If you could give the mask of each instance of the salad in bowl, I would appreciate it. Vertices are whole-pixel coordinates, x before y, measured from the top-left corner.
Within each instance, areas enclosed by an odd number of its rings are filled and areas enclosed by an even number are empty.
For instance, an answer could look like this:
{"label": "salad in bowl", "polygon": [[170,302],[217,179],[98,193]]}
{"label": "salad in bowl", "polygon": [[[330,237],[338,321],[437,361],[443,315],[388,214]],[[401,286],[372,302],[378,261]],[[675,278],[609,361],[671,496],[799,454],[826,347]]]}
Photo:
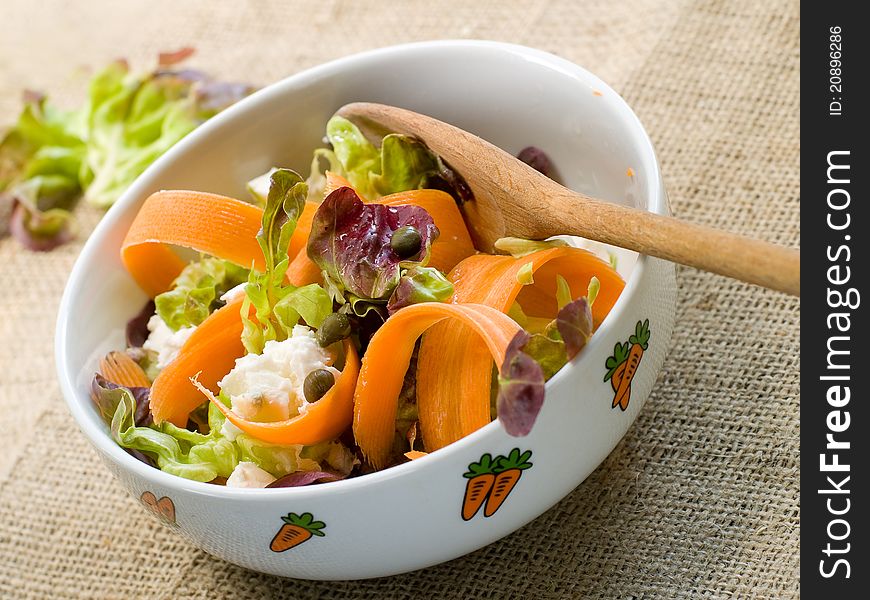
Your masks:
{"label": "salad in bowl", "polygon": [[[116,443],[142,462],[178,477],[237,488],[272,488],[306,486],[360,476],[423,457],[469,435],[497,418],[512,437],[528,435],[544,402],[545,382],[582,350],[623,291],[624,282],[610,261],[563,238],[540,242],[507,237],[495,243],[500,255],[476,250],[459,208],[474,199],[464,179],[418,140],[396,133],[371,141],[351,121],[334,115],[326,126],[326,147],[316,149],[308,178],[279,164],[247,184],[248,196],[240,199],[189,190],[161,190],[146,199],[121,243],[122,264],[151,299],[126,326],[126,345],[101,357],[90,392]],[[626,355],[613,370],[614,404],[625,403],[638,360]],[[546,172],[548,159],[540,149],[528,148],[520,156]],[[186,260],[173,247],[187,249]]]}
{"label": "salad in bowl", "polygon": [[634,113],[604,82],[575,64],[537,50],[493,42],[444,41],[384,48],[320,65],[256,92],[196,129],[143,173],[101,221],[74,266],[59,309],[56,351],[59,378],[71,415],[119,483],[153,514],[207,553],[260,572],[308,579],[353,579],[396,574],[450,560],[494,542],[536,518],[579,485],[616,446],[638,416],[661,371],[675,317],[675,267],[664,261],[560,235],[545,242],[502,238],[494,252],[481,252],[462,215],[474,212],[476,186],[415,140],[383,131],[371,138],[333,113],[348,102],[368,101],[407,108],[470,131],[578,190],[662,215],[669,211],[653,147]]}

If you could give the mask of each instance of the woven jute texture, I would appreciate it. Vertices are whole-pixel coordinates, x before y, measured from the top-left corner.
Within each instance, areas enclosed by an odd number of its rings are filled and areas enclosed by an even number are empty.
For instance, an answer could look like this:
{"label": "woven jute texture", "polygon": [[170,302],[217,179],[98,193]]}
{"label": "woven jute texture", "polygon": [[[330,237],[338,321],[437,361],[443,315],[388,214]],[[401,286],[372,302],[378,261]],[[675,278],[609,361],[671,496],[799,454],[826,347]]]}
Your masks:
{"label": "woven jute texture", "polygon": [[[261,575],[215,560],[156,524],[112,479],[68,415],[54,379],[53,324],[61,291],[82,241],[46,255],[27,254],[6,238],[0,249],[0,597],[155,598],[266,598],[785,598],[798,596],[799,476],[799,301],[689,269],[679,269],[678,319],[671,350],[658,383],[642,415],[617,449],[580,487],[532,524],[496,544],[447,564],[403,576],[363,582],[322,583],[285,580]],[[22,87],[44,90],[63,103],[81,97],[86,69],[123,55],[141,63],[158,51],[191,44],[200,51],[193,64],[227,77],[264,84],[326,60],[361,50],[412,40],[465,37],[514,41],[548,50],[591,68],[623,94],[640,116],[656,145],[675,214],[688,219],[793,246],[799,245],[799,6],[797,1],[558,0],[414,2],[145,1],[61,1],[3,0],[0,22],[0,123],[13,121]],[[100,216],[85,209],[81,214],[82,240]]]}

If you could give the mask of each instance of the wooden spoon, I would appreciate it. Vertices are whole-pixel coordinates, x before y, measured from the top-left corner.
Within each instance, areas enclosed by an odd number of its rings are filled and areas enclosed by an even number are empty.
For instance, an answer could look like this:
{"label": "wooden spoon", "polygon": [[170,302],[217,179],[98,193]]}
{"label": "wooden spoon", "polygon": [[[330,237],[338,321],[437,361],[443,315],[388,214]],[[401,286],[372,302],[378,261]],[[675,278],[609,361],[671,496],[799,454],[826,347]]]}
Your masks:
{"label": "wooden spoon", "polygon": [[475,195],[474,201],[465,203],[462,208],[476,244],[480,250],[493,251],[493,244],[498,238],[510,236],[539,240],[555,235],[576,235],[799,296],[800,292],[800,250],[789,248],[656,214],[599,200],[565,188],[504,151],[480,138],[453,126],[424,115],[391,106],[369,103],[352,103],[341,108],[338,113],[366,129],[401,133],[418,137],[463,176]]}

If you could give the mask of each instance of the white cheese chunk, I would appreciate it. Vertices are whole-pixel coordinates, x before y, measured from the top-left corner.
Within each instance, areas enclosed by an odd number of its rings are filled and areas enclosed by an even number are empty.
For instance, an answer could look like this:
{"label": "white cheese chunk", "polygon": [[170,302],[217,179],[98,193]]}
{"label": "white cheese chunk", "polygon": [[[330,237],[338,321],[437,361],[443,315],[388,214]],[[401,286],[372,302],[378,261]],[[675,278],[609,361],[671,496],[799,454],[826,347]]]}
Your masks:
{"label": "white cheese chunk", "polygon": [[276,480],[271,474],[257,466],[255,463],[242,461],[235,468],[227,479],[226,484],[227,487],[245,488],[264,488]]}
{"label": "white cheese chunk", "polygon": [[150,333],[143,345],[143,349],[157,352],[157,369],[163,369],[177,357],[181,348],[195,330],[195,326],[181,328],[177,331],[173,331],[163,320],[159,315],[155,314],[148,320],[147,327]]}
{"label": "white cheese chunk", "polygon": [[246,419],[261,422],[270,422],[284,420],[294,417],[305,411],[308,404],[305,399],[303,387],[306,376],[313,370],[326,369],[333,373],[337,382],[340,375],[339,371],[331,366],[332,358],[327,351],[319,346],[311,329],[302,325],[295,325],[290,338],[283,341],[270,341],[266,343],[262,354],[249,354],[236,360],[234,368],[218,383],[223,393],[229,397],[233,411]]}
{"label": "white cheese chunk", "polygon": [[225,303],[229,303],[241,297],[245,292],[245,287],[247,284],[247,282],[242,282],[228,290],[220,296],[220,300]]}

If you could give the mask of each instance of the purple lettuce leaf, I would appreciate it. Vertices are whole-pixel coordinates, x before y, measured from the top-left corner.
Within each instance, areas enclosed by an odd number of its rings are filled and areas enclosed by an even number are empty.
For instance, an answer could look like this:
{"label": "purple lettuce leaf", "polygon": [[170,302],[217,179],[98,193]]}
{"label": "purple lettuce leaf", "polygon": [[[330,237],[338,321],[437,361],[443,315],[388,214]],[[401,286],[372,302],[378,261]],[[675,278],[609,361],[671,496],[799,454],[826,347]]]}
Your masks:
{"label": "purple lettuce leaf", "polygon": [[9,221],[9,233],[23,246],[32,251],[46,252],[66,243],[75,237],[76,231],[76,226],[74,218],[68,210],[60,208],[54,208],[44,211],[16,199],[12,201],[13,205]]}
{"label": "purple lettuce leaf", "polygon": [[299,471],[283,476],[265,487],[270,488],[275,488],[298,487],[305,486],[316,483],[324,483],[343,479],[347,476],[331,472],[321,471]]}
{"label": "purple lettuce leaf", "polygon": [[587,343],[593,332],[593,323],[590,305],[584,296],[562,307],[557,315],[556,324],[559,334],[564,342],[568,360],[573,359]]}
{"label": "purple lettuce leaf", "polygon": [[[414,206],[386,206],[379,204],[364,204],[350,187],[342,187],[329,194],[315,213],[307,249],[309,256],[332,281],[354,296],[367,299],[387,299],[399,282],[401,268],[425,264],[428,259],[431,243],[440,235],[432,218],[425,209]],[[391,247],[390,242],[393,232],[406,225],[415,227],[422,237],[420,253],[403,260]]]}
{"label": "purple lettuce leaf", "polygon": [[153,423],[153,417],[150,410],[150,388],[144,387],[128,387],[119,385],[106,379],[101,374],[95,374],[91,388],[91,395],[101,414],[106,422],[111,422],[119,400],[118,390],[125,390],[131,393],[135,402],[134,425],[146,427]]}
{"label": "purple lettuce leaf", "polygon": [[134,449],[125,448],[126,452],[138,460],[148,465],[153,468],[159,468],[156,461],[143,452],[138,450]]}
{"label": "purple lettuce leaf", "polygon": [[555,172],[551,161],[546,153],[541,149],[535,146],[528,146],[518,153],[517,158],[546,176],[555,179]]}
{"label": "purple lettuce leaf", "polygon": [[147,327],[148,322],[155,312],[155,305],[154,300],[149,300],[138,314],[129,320],[126,325],[125,332],[127,346],[131,348],[140,348],[147,339],[149,335],[149,331]]}
{"label": "purple lettuce leaf", "polygon": [[506,351],[505,358],[499,373],[499,389],[497,401],[498,418],[509,435],[519,437],[527,435],[531,430],[543,404],[545,392],[545,379],[543,369],[537,361],[522,350],[531,338],[527,332],[519,331],[512,340]]}

